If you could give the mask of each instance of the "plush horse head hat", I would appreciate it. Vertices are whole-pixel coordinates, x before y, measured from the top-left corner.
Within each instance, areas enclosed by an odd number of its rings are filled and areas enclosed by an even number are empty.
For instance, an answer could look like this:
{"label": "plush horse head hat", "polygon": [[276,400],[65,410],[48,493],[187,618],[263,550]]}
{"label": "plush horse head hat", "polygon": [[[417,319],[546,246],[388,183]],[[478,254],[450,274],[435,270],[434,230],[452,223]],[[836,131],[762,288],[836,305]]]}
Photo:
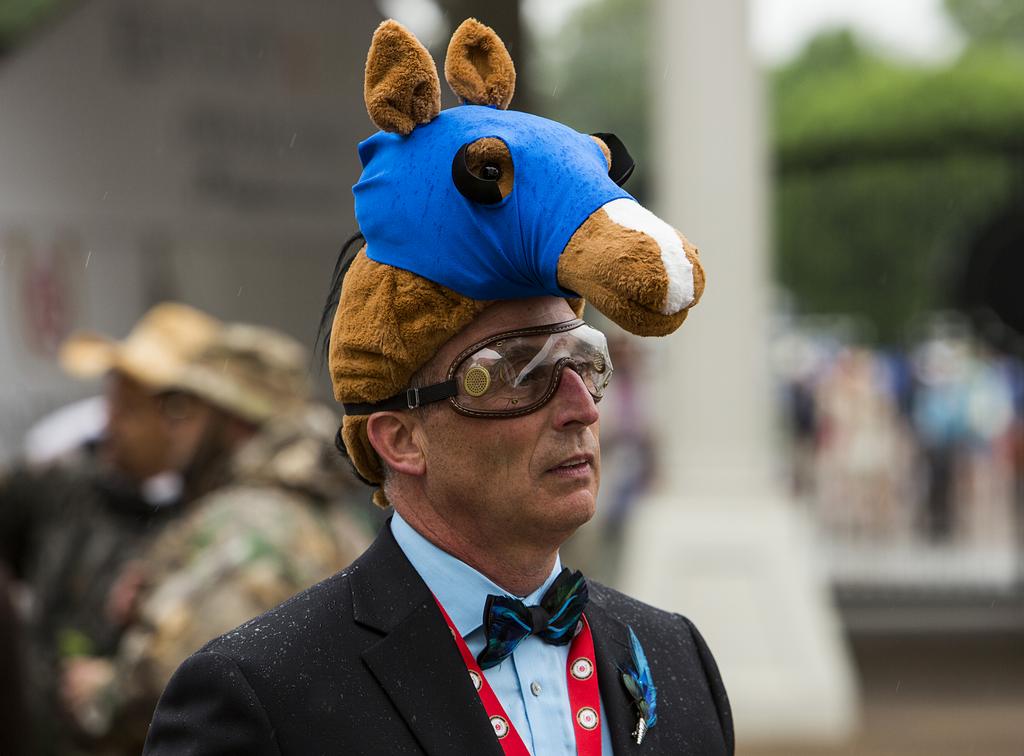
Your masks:
{"label": "plush horse head hat", "polygon": [[[370,117],[380,131],[358,145],[364,172],[354,188],[356,216],[366,242],[344,275],[330,338],[329,361],[336,399],[346,405],[373,404],[405,392],[414,373],[494,300],[550,295],[566,297],[579,313],[585,299],[624,329],[641,336],[664,336],[679,327],[704,290],[704,276],[696,249],[680,233],[642,207],[620,187],[634,167],[623,145],[611,134],[584,135],[554,121],[506,109],[514,95],[515,69],[505,46],[492,29],[470,18],[453,33],[445,63],[445,77],[463,105],[441,112],[439,80],[430,54],[407,29],[391,19],[380,24],[373,37],[366,65],[364,97]],[[341,436],[357,472],[372,484],[381,485],[384,470],[365,433],[368,414],[345,414]],[[387,502],[379,489],[373,499],[382,506]]]}

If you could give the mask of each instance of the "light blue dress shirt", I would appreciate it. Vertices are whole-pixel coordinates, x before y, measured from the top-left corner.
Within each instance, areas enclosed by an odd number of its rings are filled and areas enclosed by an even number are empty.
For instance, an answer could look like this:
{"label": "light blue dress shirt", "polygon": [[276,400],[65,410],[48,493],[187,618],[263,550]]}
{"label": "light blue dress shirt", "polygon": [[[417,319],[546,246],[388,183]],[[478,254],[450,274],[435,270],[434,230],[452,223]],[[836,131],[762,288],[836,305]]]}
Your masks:
{"label": "light blue dress shirt", "polygon": [[[533,756],[575,756],[577,752],[567,688],[566,671],[569,647],[547,644],[534,635],[520,643],[510,658],[483,673],[527,747]],[[408,524],[396,512],[391,521],[392,532],[399,546],[426,584],[443,606],[474,657],[484,648],[483,610],[488,594],[511,595],[478,571],[432,544]],[[561,570],[560,558],[556,560],[553,570],[542,586],[522,600],[528,605],[536,604]],[[602,756],[612,756],[612,748],[601,703]]]}

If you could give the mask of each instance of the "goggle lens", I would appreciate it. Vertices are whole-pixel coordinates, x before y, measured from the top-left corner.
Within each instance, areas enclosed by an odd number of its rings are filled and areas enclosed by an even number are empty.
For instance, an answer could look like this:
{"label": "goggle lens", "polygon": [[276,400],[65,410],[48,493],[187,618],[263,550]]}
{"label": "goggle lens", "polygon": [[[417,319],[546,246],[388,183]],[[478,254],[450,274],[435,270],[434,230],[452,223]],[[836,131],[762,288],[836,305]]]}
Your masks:
{"label": "goggle lens", "polygon": [[580,376],[595,402],[602,398],[611,376],[613,368],[605,337],[601,332],[577,320],[536,329],[500,334],[472,347],[457,358],[449,372],[449,378],[455,381],[458,393],[451,399],[458,410],[471,415],[517,415],[531,412],[547,402],[557,389],[564,370],[569,367]]}

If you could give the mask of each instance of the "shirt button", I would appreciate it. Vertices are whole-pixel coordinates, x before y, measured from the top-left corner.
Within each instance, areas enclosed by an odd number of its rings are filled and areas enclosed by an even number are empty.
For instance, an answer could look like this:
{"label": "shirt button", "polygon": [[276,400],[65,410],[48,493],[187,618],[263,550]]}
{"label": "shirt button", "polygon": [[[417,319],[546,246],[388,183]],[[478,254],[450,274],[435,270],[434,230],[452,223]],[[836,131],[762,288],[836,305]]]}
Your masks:
{"label": "shirt button", "polygon": [[542,691],[542,686],[537,681],[531,682],[530,688],[531,692],[535,697],[539,697]]}

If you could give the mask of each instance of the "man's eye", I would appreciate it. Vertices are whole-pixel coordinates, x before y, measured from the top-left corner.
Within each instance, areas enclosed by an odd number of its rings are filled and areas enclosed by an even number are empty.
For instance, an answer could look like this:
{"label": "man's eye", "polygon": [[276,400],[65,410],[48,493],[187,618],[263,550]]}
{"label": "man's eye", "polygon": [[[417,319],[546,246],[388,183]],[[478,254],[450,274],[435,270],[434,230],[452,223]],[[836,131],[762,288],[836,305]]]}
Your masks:
{"label": "man's eye", "polygon": [[528,369],[531,361],[527,358],[510,358],[506,357],[502,363],[501,377],[507,383],[515,383],[521,380],[523,372]]}
{"label": "man's eye", "polygon": [[538,371],[533,370],[525,374],[519,376],[518,385],[523,386],[531,385],[537,383],[540,378]]}

